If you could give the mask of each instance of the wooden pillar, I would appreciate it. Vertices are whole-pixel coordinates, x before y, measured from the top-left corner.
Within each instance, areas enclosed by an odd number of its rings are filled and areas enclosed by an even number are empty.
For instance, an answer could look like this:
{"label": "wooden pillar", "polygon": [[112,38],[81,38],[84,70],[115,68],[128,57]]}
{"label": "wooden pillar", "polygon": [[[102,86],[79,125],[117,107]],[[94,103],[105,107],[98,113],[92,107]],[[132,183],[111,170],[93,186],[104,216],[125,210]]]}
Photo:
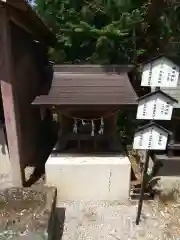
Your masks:
{"label": "wooden pillar", "polygon": [[58,134],[58,138],[61,138],[63,135],[63,118],[62,114],[58,111],[57,113],[58,117],[59,129]]}
{"label": "wooden pillar", "polygon": [[117,123],[118,113],[116,113],[112,115],[111,118],[111,129],[110,129],[112,136],[111,142],[110,143],[111,147],[110,147],[113,151],[120,150],[120,148],[119,150],[120,146],[118,146],[118,141],[119,143],[117,136]]}
{"label": "wooden pillar", "polygon": [[22,186],[22,175],[20,163],[20,138],[18,132],[18,115],[17,102],[15,98],[15,91],[14,87],[15,85],[15,77],[13,65],[11,46],[11,42],[10,29],[8,15],[5,5],[0,3],[0,78],[2,97],[4,111],[7,136],[9,151],[10,158],[12,170],[12,178],[14,186]]}
{"label": "wooden pillar", "polygon": [[116,139],[117,133],[117,125],[118,113],[114,113],[112,116],[112,132],[115,139]]}

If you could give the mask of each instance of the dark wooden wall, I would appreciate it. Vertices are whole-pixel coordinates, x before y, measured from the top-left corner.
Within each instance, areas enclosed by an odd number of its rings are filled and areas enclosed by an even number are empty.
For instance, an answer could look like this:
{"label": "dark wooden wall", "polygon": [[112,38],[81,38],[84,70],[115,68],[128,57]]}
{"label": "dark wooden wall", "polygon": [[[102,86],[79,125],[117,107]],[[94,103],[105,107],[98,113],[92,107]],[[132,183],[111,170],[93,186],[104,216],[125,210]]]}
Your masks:
{"label": "dark wooden wall", "polygon": [[[33,107],[31,104],[35,97],[40,94],[42,83],[46,81],[47,72],[49,72],[47,53],[47,44],[50,44],[47,39],[51,38],[51,34],[39,19],[35,17],[33,11],[27,10],[25,14],[24,8],[18,10],[5,3],[0,0],[0,94],[2,97],[2,106],[0,102],[0,107],[2,112],[6,128],[6,132],[12,171],[12,180],[14,186],[22,186],[24,174],[24,167],[39,162],[39,157],[46,156],[42,153],[42,149],[47,147],[42,140],[44,137],[42,127],[45,121],[41,121],[40,113],[40,109]],[[34,42],[34,38],[41,39],[41,43]],[[17,8],[21,6],[21,2],[17,3]],[[26,7],[24,6],[22,0],[22,7]]]}
{"label": "dark wooden wall", "polygon": [[16,25],[11,22],[10,31],[11,35],[12,53],[14,72],[16,81],[14,83],[14,90],[15,98],[18,120],[18,135],[20,150],[20,158],[22,167],[24,167],[28,164],[38,161],[38,155],[41,149],[37,149],[39,145],[41,130],[41,121],[40,112],[39,108],[36,108],[31,105],[32,102],[40,90],[42,81],[46,81],[44,74],[45,65],[47,64],[47,59],[43,52],[40,44],[34,41],[32,37],[27,33]]}
{"label": "dark wooden wall", "polygon": [[3,105],[2,101],[1,90],[0,92],[0,124],[3,123],[4,123],[4,118]]}

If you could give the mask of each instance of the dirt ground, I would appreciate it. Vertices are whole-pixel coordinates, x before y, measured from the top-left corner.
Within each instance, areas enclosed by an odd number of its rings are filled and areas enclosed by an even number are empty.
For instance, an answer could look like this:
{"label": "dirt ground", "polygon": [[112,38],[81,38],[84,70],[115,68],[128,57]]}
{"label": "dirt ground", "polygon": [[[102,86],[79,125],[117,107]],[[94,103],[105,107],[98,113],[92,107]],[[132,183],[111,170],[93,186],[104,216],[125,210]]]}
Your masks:
{"label": "dirt ground", "polygon": [[[140,225],[136,226],[135,222],[137,211],[137,201],[130,201],[125,203],[113,202],[62,202],[59,207],[65,210],[65,215],[64,230],[62,240],[136,240],[180,240],[180,204],[171,202],[172,203],[163,203],[156,201],[146,201],[143,207],[143,211]],[[60,228],[62,228],[61,224]]]}
{"label": "dirt ground", "polygon": [[[57,220],[56,224],[57,232],[57,240],[132,240],[180,240],[180,197],[176,198],[173,197],[174,193],[172,189],[180,189],[180,179],[176,180],[163,178],[158,188],[163,190],[165,194],[161,198],[159,197],[151,201],[144,201],[143,210],[140,225],[136,226],[135,222],[137,211],[138,201],[129,201],[125,203],[117,202],[107,202],[103,201],[97,202],[62,202],[57,207]],[[41,178],[35,185],[42,185],[45,179]]]}
{"label": "dirt ground", "polygon": [[[53,240],[180,240],[180,202],[174,199],[159,198],[151,201],[144,201],[143,210],[141,217],[141,221],[139,226],[136,226],[135,222],[137,211],[138,201],[128,201],[124,203],[115,201],[115,202],[98,201],[80,202],[61,202],[57,207],[57,219],[56,223],[57,239]],[[177,182],[173,180],[172,183],[169,179],[160,184],[159,188],[172,195],[170,189],[180,189],[180,178]],[[43,176],[34,184],[39,186],[44,185],[44,178]],[[26,173],[27,177],[33,172],[32,169],[27,169]],[[139,171],[135,172],[137,177]]]}

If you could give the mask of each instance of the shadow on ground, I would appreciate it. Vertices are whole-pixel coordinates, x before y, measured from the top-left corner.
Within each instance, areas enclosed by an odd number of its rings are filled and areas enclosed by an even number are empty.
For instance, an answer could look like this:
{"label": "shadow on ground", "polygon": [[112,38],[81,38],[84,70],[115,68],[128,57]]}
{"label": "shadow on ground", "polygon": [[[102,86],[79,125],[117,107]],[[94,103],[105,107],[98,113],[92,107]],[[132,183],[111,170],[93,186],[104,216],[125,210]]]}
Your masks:
{"label": "shadow on ground", "polygon": [[61,240],[63,235],[64,228],[65,216],[65,208],[56,208],[55,215],[55,223],[54,230],[55,228],[54,236],[53,240]]}

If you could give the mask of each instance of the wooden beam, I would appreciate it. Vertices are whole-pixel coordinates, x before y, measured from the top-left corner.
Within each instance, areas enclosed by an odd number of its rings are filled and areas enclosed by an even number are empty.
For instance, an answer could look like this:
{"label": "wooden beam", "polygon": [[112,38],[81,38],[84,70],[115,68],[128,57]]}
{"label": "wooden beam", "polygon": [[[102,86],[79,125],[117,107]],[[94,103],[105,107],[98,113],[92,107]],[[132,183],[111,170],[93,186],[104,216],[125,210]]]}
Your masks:
{"label": "wooden beam", "polygon": [[5,119],[6,130],[9,150],[10,159],[12,168],[12,174],[13,184],[16,186],[22,186],[22,178],[20,160],[20,138],[18,132],[18,116],[17,111],[18,113],[17,105],[15,99],[14,86],[15,80],[15,76],[13,68],[13,64],[11,56],[11,41],[10,36],[9,21],[6,9],[0,4],[0,57],[0,79],[1,89],[3,104]]}
{"label": "wooden beam", "polygon": [[23,26],[23,28],[29,32],[31,32],[34,37],[37,38],[36,40],[40,39],[48,45],[54,45],[54,44],[56,40],[55,36],[50,30],[37,15],[27,2],[26,0],[20,0],[16,1],[12,0],[0,0],[0,3],[4,5],[9,11],[10,15],[12,14],[11,19],[12,20],[19,24],[17,25]]}
{"label": "wooden beam", "polygon": [[3,4],[8,4],[18,9],[25,10],[26,5],[24,0],[17,1],[17,0],[16,1],[12,0],[0,0],[0,2],[5,3]]}
{"label": "wooden beam", "polygon": [[29,20],[28,16],[24,16],[28,13],[24,12],[22,12],[14,8],[10,7],[8,7],[8,12],[10,20],[16,24],[18,26],[28,33],[32,35],[32,39],[36,40],[47,46],[49,41],[48,36],[47,34],[42,34],[42,33],[37,26],[34,26],[32,21]]}

